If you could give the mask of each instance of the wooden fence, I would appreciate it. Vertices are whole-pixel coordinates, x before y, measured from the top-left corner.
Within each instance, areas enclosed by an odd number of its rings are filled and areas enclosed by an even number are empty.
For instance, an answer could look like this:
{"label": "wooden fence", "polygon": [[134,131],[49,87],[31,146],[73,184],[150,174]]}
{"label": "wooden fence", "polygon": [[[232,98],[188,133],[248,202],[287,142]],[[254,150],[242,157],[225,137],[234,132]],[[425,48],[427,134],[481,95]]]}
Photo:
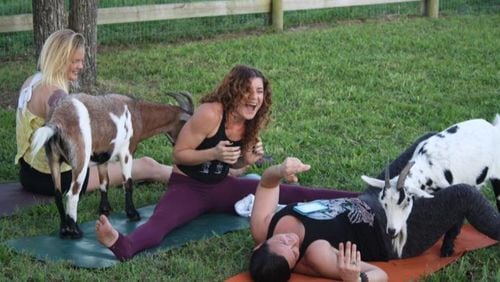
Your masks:
{"label": "wooden fence", "polygon": [[[331,8],[359,6],[420,1],[423,15],[434,18],[438,18],[438,12],[439,0],[242,0],[238,1],[221,1],[199,2],[182,3],[106,8],[102,8],[98,9],[97,25],[124,23],[192,18],[237,15],[267,13],[271,14],[272,24],[275,29],[279,30],[283,30],[284,11],[290,11],[307,10]],[[0,33],[33,30],[32,14],[19,14],[21,15],[4,16],[0,16]]]}

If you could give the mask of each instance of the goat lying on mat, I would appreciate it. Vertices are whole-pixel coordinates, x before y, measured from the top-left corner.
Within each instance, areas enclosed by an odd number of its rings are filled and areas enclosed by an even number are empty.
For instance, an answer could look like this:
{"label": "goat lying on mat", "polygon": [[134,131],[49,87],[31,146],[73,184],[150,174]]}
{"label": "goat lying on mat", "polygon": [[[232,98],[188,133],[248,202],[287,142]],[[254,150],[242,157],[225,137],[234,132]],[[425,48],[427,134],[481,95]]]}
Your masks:
{"label": "goat lying on mat", "polygon": [[[496,115],[494,122],[490,123],[482,119],[469,120],[456,124],[441,132],[433,135],[423,140],[417,145],[412,157],[409,162],[408,169],[403,173],[385,181],[365,176],[361,177],[367,184],[383,189],[378,199],[384,208],[387,219],[387,233],[404,246],[407,220],[412,210],[414,197],[420,197],[431,198],[435,192],[455,184],[466,184],[480,188],[489,179],[493,187],[496,199],[497,208],[500,209],[500,116]],[[447,256],[453,254],[453,241],[459,233],[463,222],[459,222],[446,233],[441,251],[441,256]]]}
{"label": "goat lying on mat", "polygon": [[[169,140],[173,143],[183,125],[191,116],[194,110],[192,98],[190,94],[186,92],[168,94],[177,100],[178,106],[157,104],[141,101],[119,94],[110,94],[99,96],[80,94],[67,95],[54,102],[47,123],[42,127],[35,131],[32,142],[33,156],[44,144],[55,187],[55,200],[60,216],[61,223],[60,230],[60,237],[75,239],[81,238],[83,234],[77,223],[77,208],[80,194],[90,163],[97,164],[100,182],[101,200],[99,209],[100,213],[109,214],[111,208],[107,198],[108,182],[107,161],[118,159],[121,165],[124,182],[126,215],[129,219],[135,221],[141,218],[134,206],[132,195],[133,188],[131,176],[133,155],[140,141],[161,133],[166,134]],[[72,168],[72,182],[69,191],[61,191],[60,166],[62,162],[68,163]],[[62,194],[66,192],[66,205],[63,207]]]}

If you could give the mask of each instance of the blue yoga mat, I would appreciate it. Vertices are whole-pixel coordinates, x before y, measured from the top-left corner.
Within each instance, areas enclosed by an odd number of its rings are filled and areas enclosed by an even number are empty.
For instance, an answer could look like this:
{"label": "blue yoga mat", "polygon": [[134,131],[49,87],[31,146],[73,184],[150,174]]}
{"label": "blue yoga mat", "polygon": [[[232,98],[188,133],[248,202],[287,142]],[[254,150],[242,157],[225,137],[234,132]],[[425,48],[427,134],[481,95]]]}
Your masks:
{"label": "blue yoga mat", "polygon": [[[17,253],[24,253],[35,257],[36,259],[44,261],[66,261],[76,267],[89,268],[104,268],[112,266],[119,262],[110,251],[99,243],[95,234],[95,221],[90,221],[79,225],[84,233],[83,238],[78,240],[64,240],[59,238],[57,234],[20,238],[6,241],[6,244]],[[158,247],[147,250],[140,254],[152,253],[162,250],[168,250],[182,246],[189,242],[206,239],[232,231],[249,228],[249,219],[234,215],[217,213],[203,215],[187,224],[173,231],[166,236]],[[154,205],[138,209],[142,218],[139,222],[131,222],[126,218],[125,214],[112,214],[109,219],[115,228],[120,232],[126,234],[145,222],[151,215],[154,209]]]}

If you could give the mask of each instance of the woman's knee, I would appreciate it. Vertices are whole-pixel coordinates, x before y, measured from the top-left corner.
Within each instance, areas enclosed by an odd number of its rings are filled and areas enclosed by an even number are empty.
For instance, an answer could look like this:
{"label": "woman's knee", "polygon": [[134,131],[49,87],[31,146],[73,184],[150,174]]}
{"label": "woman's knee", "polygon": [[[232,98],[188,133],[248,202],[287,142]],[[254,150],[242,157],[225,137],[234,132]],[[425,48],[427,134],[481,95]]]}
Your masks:
{"label": "woman's knee", "polygon": [[158,162],[154,159],[147,156],[145,156],[134,160],[132,168],[132,179],[137,180],[156,181],[164,183],[168,183],[171,176],[172,170],[172,166],[164,165]]}
{"label": "woman's knee", "polygon": [[473,207],[478,205],[482,205],[487,202],[486,197],[475,187],[470,185],[464,184],[458,184],[456,185],[452,185],[442,190],[435,194],[435,196],[441,193],[445,201],[455,206],[461,206],[464,208],[469,207]]}
{"label": "woman's knee", "polygon": [[154,159],[150,157],[146,156],[145,156],[137,159],[136,160],[136,164],[141,166],[145,168],[145,169],[150,168],[155,168],[161,165]]}
{"label": "woman's knee", "polygon": [[463,198],[477,197],[481,197],[482,195],[479,190],[475,187],[467,184],[455,184],[457,185],[452,185],[441,191],[445,191],[448,193],[452,194],[456,197]]}

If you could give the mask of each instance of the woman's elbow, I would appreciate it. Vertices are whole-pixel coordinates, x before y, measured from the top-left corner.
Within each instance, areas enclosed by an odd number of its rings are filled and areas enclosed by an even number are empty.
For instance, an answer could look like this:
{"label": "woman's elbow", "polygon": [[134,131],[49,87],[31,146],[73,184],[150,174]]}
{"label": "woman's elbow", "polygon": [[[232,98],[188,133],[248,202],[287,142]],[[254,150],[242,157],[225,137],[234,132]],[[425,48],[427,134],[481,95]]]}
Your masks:
{"label": "woman's elbow", "polygon": [[174,150],[172,154],[172,160],[173,164],[178,165],[176,164],[181,164],[182,154],[181,155],[178,151]]}

